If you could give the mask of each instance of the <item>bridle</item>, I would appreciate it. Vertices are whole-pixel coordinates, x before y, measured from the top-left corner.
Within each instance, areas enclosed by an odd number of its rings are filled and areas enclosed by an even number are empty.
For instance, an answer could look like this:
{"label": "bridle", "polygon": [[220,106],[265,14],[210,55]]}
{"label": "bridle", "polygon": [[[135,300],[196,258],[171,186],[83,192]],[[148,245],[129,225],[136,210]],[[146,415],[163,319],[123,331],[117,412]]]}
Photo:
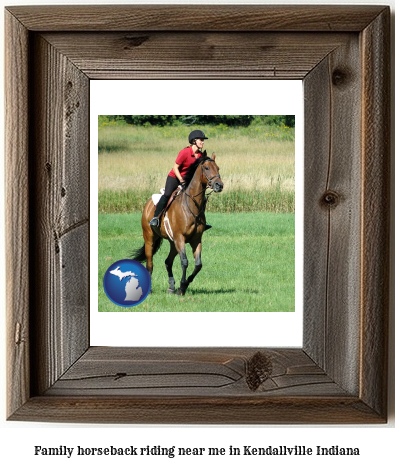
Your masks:
{"label": "bridle", "polygon": [[215,175],[210,178],[203,167],[203,166],[207,161],[211,161],[214,162],[214,160],[212,159],[208,159],[201,163],[201,173],[203,176],[203,172],[206,179],[207,179],[209,188],[212,189],[212,181],[217,178],[220,178],[220,174],[219,173]]}

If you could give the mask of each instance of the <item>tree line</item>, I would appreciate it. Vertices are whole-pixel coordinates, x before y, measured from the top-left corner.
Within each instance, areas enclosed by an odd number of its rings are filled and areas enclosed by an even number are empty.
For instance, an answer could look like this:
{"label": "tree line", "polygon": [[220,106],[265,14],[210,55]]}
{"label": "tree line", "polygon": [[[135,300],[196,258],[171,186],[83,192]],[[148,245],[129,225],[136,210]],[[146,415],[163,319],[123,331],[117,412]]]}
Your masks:
{"label": "tree line", "polygon": [[168,125],[181,124],[193,126],[211,124],[211,125],[224,124],[231,127],[248,127],[255,120],[267,125],[283,125],[289,127],[295,127],[295,115],[262,115],[258,116],[250,115],[106,115],[101,117],[106,121],[123,121],[131,125],[143,125],[147,124],[159,126],[164,126]]}

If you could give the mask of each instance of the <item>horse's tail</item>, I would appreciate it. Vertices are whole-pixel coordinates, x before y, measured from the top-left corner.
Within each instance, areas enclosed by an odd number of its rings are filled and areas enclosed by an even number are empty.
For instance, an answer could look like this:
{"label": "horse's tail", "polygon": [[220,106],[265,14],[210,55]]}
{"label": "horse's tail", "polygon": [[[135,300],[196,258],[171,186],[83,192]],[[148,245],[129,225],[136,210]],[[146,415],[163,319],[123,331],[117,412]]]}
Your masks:
{"label": "horse's tail", "polygon": [[[145,249],[145,245],[142,246],[142,247],[133,251],[131,255],[132,259],[139,262],[143,262],[146,261]],[[154,242],[153,251],[153,255],[155,255],[160,248],[163,241],[163,238],[159,237]]]}
{"label": "horse's tail", "polygon": [[131,254],[131,259],[136,260],[134,261],[142,262],[146,261],[145,249],[145,245],[144,244],[141,248],[134,250]]}

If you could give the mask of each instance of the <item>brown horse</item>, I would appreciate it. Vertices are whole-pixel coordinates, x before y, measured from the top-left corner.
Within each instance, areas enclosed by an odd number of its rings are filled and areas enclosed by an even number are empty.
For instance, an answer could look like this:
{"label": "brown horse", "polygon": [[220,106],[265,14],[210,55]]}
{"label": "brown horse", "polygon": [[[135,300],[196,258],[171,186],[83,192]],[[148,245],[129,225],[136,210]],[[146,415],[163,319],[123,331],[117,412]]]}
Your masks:
{"label": "brown horse", "polygon": [[[202,268],[201,255],[202,244],[201,239],[206,226],[205,209],[207,201],[206,190],[208,188],[215,192],[221,192],[223,188],[223,183],[219,174],[219,168],[215,161],[215,153],[210,159],[204,151],[202,156],[195,161],[184,178],[185,183],[183,189],[174,199],[167,211],[167,215],[171,229],[166,231],[164,217],[162,215],[160,227],[152,227],[148,224],[154,214],[155,207],[151,198],[144,207],[141,223],[143,231],[144,245],[133,253],[133,259],[140,262],[146,261],[146,266],[152,278],[153,266],[153,256],[161,246],[163,239],[170,240],[170,253],[165,261],[169,282],[168,293],[175,293],[175,282],[172,269],[174,259],[178,252],[181,260],[182,274],[178,295],[184,295],[189,285]],[[195,267],[191,275],[186,279],[188,263],[185,246],[188,242],[192,248],[195,261]]]}

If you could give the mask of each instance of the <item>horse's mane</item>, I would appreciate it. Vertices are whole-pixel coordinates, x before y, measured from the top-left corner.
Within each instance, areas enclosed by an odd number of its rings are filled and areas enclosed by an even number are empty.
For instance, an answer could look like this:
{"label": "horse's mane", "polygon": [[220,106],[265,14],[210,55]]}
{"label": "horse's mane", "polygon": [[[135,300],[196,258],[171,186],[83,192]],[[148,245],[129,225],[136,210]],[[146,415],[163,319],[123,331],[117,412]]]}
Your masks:
{"label": "horse's mane", "polygon": [[207,154],[206,149],[202,154],[189,168],[183,179],[185,183],[185,187],[188,187],[190,183],[191,182],[196,170],[200,164],[207,160],[212,160],[211,158],[207,156]]}

